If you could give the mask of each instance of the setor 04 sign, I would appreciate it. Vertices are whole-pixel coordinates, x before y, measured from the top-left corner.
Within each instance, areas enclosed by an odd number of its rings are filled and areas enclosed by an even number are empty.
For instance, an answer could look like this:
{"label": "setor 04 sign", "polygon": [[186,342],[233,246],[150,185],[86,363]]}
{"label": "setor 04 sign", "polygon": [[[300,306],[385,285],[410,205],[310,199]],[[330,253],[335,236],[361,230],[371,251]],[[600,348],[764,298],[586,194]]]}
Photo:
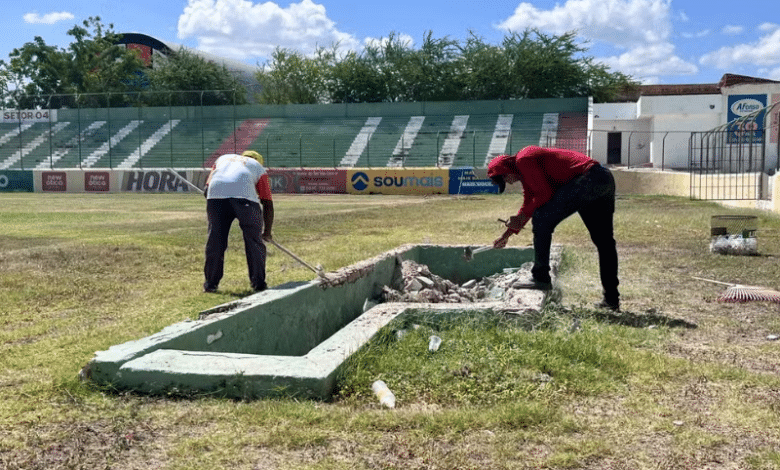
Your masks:
{"label": "setor 04 sign", "polygon": [[22,122],[26,123],[47,122],[57,122],[57,110],[41,109],[35,110],[5,110],[2,114],[2,123],[15,123]]}

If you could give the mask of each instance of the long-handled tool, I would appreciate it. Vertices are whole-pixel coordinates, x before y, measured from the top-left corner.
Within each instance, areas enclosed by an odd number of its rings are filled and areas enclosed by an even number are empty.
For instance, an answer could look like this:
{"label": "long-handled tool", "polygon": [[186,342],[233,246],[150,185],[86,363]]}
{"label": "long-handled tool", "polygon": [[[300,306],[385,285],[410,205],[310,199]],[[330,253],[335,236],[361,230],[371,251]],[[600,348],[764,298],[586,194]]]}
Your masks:
{"label": "long-handled tool", "polygon": [[780,303],[780,293],[776,290],[763,287],[737,284],[725,282],[709,279],[691,276],[694,279],[713,283],[728,286],[725,292],[719,295],[717,300],[728,302],[766,301],[771,302]]}
{"label": "long-handled tool", "polygon": [[201,195],[203,195],[204,191],[194,184],[182,176],[172,168],[168,168],[167,170],[172,173],[173,176],[184,183],[189,187],[194,190]]}
{"label": "long-handled tool", "polygon": [[[467,261],[471,261],[476,254],[493,249],[493,246],[485,246],[477,248],[473,248],[469,246],[465,248],[463,258]],[[498,221],[502,223],[504,226],[508,226],[509,221],[498,218]]]}
{"label": "long-handled tool", "polygon": [[324,271],[321,265],[314,267],[309,264],[281,245],[272,239],[267,241],[271,243],[276,247],[285,253],[304,266],[308,268],[314,272],[319,276],[324,279],[328,279],[325,275]]}
{"label": "long-handled tool", "polygon": [[469,247],[464,248],[464,254],[463,256],[466,261],[471,261],[474,255],[488,250],[493,249],[493,246],[486,246],[475,248]]}

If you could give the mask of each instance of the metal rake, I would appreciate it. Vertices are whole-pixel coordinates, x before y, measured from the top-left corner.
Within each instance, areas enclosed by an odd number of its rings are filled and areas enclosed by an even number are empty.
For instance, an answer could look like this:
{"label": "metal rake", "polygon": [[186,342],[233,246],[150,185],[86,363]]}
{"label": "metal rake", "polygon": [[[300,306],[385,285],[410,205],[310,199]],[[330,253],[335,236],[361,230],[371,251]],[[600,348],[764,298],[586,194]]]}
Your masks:
{"label": "metal rake", "polygon": [[726,290],[718,296],[717,300],[727,302],[767,301],[768,302],[780,303],[780,291],[763,287],[730,283],[709,279],[692,276],[695,279],[728,286]]}

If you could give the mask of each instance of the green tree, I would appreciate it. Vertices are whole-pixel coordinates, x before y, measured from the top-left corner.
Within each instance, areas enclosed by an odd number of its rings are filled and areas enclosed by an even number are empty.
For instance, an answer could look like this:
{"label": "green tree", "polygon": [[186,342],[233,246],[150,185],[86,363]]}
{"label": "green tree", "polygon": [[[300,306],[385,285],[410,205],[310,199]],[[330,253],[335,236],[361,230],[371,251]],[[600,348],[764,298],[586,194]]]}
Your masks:
{"label": "green tree", "polygon": [[392,102],[408,100],[410,95],[408,82],[405,78],[405,74],[414,51],[393,32],[387,38],[381,41],[367,44],[360,54],[353,52],[349,53],[332,67],[329,74],[329,95],[332,102]]}
{"label": "green tree", "polygon": [[264,104],[288,104],[292,103],[307,104],[314,104],[328,102],[329,96],[327,83],[329,70],[331,69],[335,55],[334,51],[322,48],[318,49],[314,57],[305,57],[302,53],[288,49],[278,47],[272,54],[272,60],[258,72],[257,78],[262,90],[259,97],[259,101]]}
{"label": "green tree", "polygon": [[147,88],[150,92],[147,102],[153,105],[174,105],[185,106],[239,104],[247,104],[246,90],[236,77],[230,73],[224,65],[219,65],[194,54],[186,49],[170,52],[167,57],[156,59],[155,67],[146,71]]}
{"label": "green tree", "polygon": [[640,84],[627,75],[620,72],[610,72],[607,66],[602,64],[595,64],[591,58],[584,61],[584,65],[588,79],[588,96],[592,96],[596,103],[613,101],[621,96],[630,95],[634,95],[638,91]]}
{"label": "green tree", "polygon": [[639,84],[625,74],[612,72],[604,64],[596,64],[593,58],[586,55],[587,48],[575,42],[576,32],[570,32],[559,36],[543,34],[535,29],[507,35],[499,45],[491,45],[472,33],[463,45],[447,38],[437,39],[428,31],[420,48],[416,50],[394,33],[380,42],[366,46],[362,52],[349,52],[337,61],[335,50],[309,58],[289,49],[276,49],[272,61],[258,77],[263,87],[262,102],[279,104],[294,103],[430,101],[457,100],[497,100],[593,96],[596,101],[609,101],[634,88]]}
{"label": "green tree", "polygon": [[413,85],[409,72],[413,69],[410,65],[414,51],[408,43],[394,33],[389,33],[388,38],[373,46],[366,49],[367,55],[383,81],[385,89],[385,96],[383,101],[391,102],[410,101],[413,94],[408,88]]}
{"label": "green tree", "polygon": [[502,100],[514,98],[512,82],[513,83],[507,55],[502,47],[485,43],[483,39],[471,33],[462,49],[458,70],[462,83],[460,99],[469,100]]}
{"label": "green tree", "polygon": [[407,93],[402,97],[402,101],[446,101],[459,99],[462,89],[462,76],[457,73],[460,52],[457,41],[448,38],[434,39],[430,30],[426,35],[419,50],[413,51],[401,63],[396,65],[400,72],[398,76]]}
{"label": "green tree", "polygon": [[381,102],[387,99],[387,84],[385,78],[374,59],[375,54],[370,51],[359,54],[353,51],[348,53],[339,61],[333,64],[329,74],[328,93],[331,102],[338,103]]}
{"label": "green tree", "polygon": [[4,99],[6,106],[25,108],[32,108],[38,106],[46,106],[48,99],[47,95],[73,92],[67,84],[68,68],[68,61],[67,52],[47,45],[41,37],[36,36],[32,42],[28,42],[21,48],[13,50],[10,55],[10,63],[1,63],[7,78],[7,94]]}
{"label": "green tree", "polygon": [[503,47],[508,57],[508,64],[512,82],[512,98],[556,98],[585,96],[587,92],[587,79],[586,72],[576,55],[586,50],[574,43],[575,33],[570,32],[560,36],[548,36],[536,30],[527,30],[521,34],[513,34],[504,38]]}
{"label": "green tree", "polygon": [[[10,104],[22,108],[41,106],[49,107],[73,106],[77,104],[98,105],[115,105],[127,101],[123,96],[116,102],[111,102],[109,97],[92,95],[99,93],[122,93],[137,89],[139,72],[144,66],[136,51],[126,49],[124,45],[116,44],[121,35],[114,32],[112,23],[107,27],[102,24],[100,17],[91,17],[80,25],[76,25],[66,33],[75,39],[66,50],[47,45],[41,37],[35,37],[33,41],[13,50],[10,54],[8,63],[1,63],[11,80]],[[62,96],[67,95],[80,95],[84,103],[76,103],[73,96]]]}

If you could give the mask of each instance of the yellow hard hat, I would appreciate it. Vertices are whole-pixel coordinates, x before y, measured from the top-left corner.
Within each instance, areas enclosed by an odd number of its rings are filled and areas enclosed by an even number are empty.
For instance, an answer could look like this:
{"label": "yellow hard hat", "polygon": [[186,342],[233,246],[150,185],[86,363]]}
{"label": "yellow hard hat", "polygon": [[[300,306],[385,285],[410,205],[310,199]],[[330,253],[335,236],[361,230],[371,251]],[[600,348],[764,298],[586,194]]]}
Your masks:
{"label": "yellow hard hat", "polygon": [[262,155],[255,151],[251,150],[247,150],[242,153],[242,156],[245,156],[253,158],[259,162],[261,164],[265,163],[264,162]]}

